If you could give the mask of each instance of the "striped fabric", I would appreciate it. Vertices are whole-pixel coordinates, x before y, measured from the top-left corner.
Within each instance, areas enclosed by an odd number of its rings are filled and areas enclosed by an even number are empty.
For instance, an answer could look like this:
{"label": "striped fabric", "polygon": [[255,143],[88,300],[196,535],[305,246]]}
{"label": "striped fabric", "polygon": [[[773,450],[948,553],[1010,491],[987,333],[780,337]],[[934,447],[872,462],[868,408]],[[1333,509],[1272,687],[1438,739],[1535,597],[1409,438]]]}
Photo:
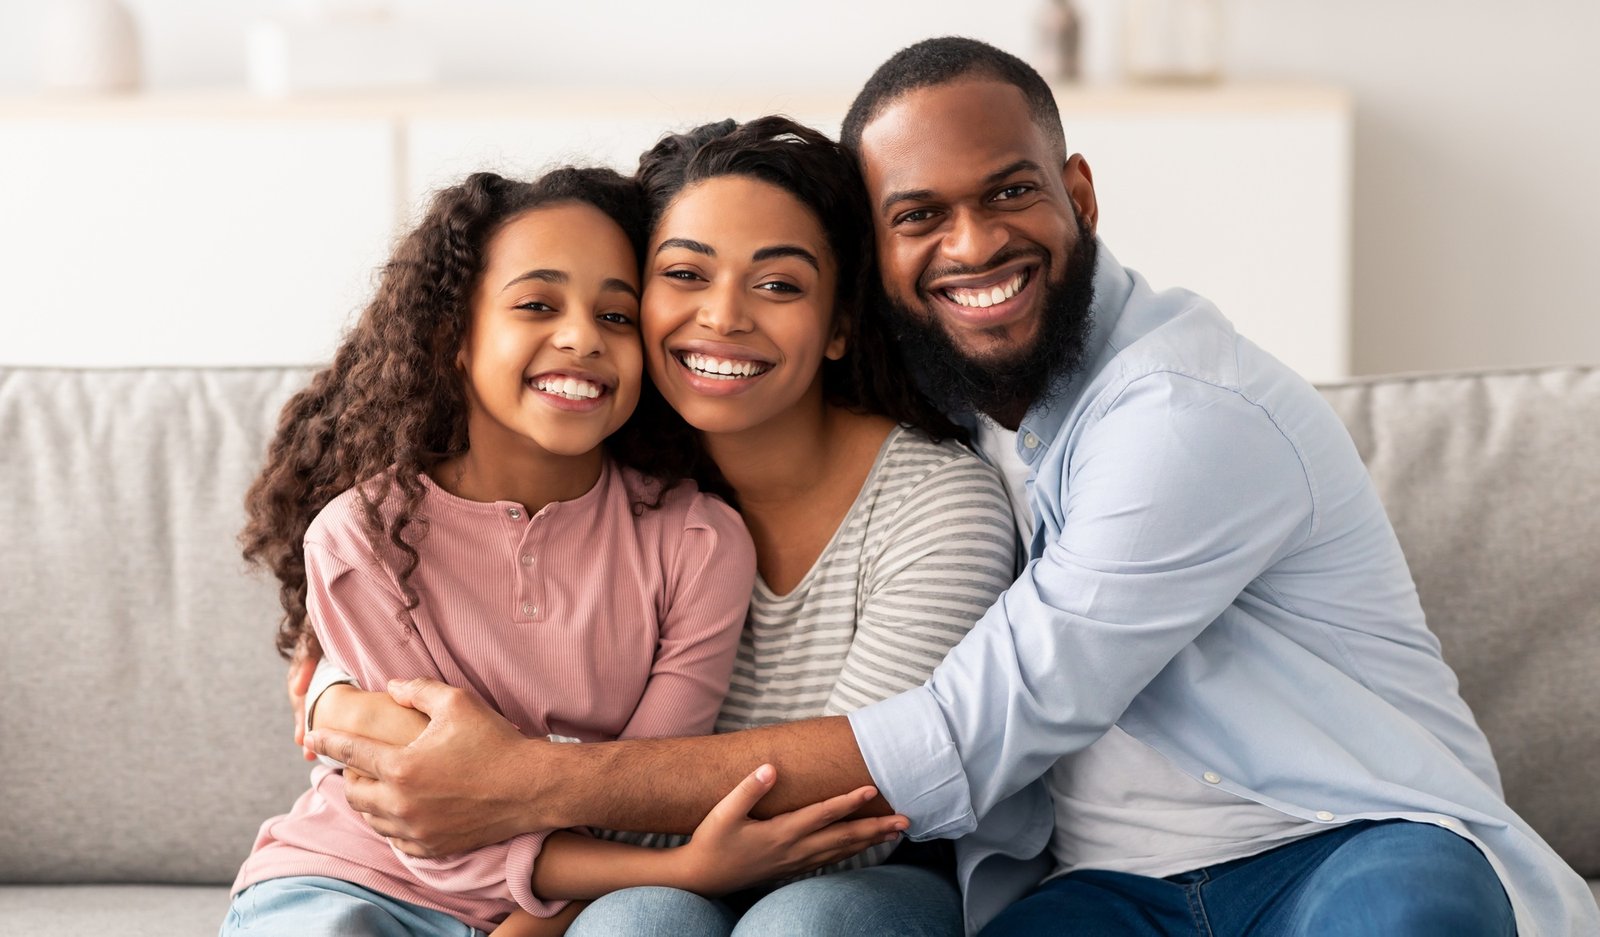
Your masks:
{"label": "striped fabric", "polygon": [[[898,428],[889,435],[855,503],[809,573],[789,594],[777,595],[758,577],[730,688],[716,724],[718,732],[818,716],[843,714],[921,684],[1013,580],[1015,537],[1008,499],[995,471],[955,442],[934,443],[916,431]],[[886,843],[824,870],[834,871],[880,864],[894,846]]]}
{"label": "striped fabric", "polygon": [[[889,434],[854,504],[808,574],[787,595],[777,595],[758,576],[729,691],[716,724],[717,732],[847,712],[920,684],[1013,580],[1015,548],[1012,514],[997,472],[956,442],[934,443],[916,431],[898,428]],[[884,844],[810,874],[823,874],[880,864],[895,846]],[[689,837],[665,834],[598,831],[602,837],[657,847],[683,844]]]}

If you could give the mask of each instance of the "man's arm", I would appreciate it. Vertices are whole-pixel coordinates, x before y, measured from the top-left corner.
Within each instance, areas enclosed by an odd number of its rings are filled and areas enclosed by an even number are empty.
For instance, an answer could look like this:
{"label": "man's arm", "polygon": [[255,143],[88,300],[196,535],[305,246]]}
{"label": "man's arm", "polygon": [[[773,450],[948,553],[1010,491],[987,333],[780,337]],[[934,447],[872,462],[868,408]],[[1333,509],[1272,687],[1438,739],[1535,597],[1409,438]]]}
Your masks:
{"label": "man's arm", "polygon": [[[873,783],[846,719],[832,717],[713,736],[567,745],[523,738],[512,725],[470,694],[429,679],[391,683],[389,690],[395,701],[427,714],[430,725],[409,745],[401,746],[320,728],[307,735],[307,745],[368,777],[348,779],[346,794],[352,807],[368,816],[375,830],[414,855],[448,855],[503,840],[524,832],[576,826],[686,833],[694,830],[712,808],[760,764],[774,765],[778,784],[759,804],[758,817],[786,813]],[[878,796],[860,811],[873,817],[890,814],[889,805]]]}

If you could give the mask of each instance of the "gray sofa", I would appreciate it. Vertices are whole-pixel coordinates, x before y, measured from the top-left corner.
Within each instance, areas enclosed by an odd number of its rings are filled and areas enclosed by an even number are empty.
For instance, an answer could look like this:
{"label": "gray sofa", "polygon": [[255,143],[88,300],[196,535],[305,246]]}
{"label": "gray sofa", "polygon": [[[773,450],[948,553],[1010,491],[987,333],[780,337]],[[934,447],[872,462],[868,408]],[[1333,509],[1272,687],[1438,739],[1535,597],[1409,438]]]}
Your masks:
{"label": "gray sofa", "polygon": [[[241,495],[257,468],[280,405],[309,375],[303,368],[83,370],[0,368],[0,796],[0,934],[214,935],[227,903],[227,886],[263,818],[285,809],[302,790],[308,769],[292,745],[282,663],[271,648],[277,610],[273,583],[245,570],[234,539],[242,520]],[[1499,758],[1509,800],[1600,893],[1600,496],[1600,367],[1372,379],[1324,388],[1369,464],[1404,544],[1431,621]]]}

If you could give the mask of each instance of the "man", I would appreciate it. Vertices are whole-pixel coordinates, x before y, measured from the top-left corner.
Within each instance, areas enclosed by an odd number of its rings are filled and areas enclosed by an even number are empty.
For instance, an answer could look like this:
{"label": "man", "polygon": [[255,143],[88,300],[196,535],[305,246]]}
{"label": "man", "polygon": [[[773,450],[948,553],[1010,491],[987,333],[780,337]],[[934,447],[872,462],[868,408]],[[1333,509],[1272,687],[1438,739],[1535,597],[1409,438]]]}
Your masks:
{"label": "man", "polygon": [[1310,386],[1246,341],[1202,298],[1180,291],[1157,294],[1095,241],[1098,207],[1088,163],[1067,151],[1049,87],[1020,60],[978,42],[945,38],[918,43],[888,60],[862,90],[844,123],[844,142],[858,152],[872,204],[886,302],[930,391],[972,418],[982,450],[1006,473],[1029,546],[1027,569],[924,686],[850,715],[705,738],[562,746],[528,741],[465,696],[433,683],[405,685],[395,695],[432,715],[432,728],[407,750],[315,733],[311,745],[383,780],[352,784],[350,800],[411,851],[447,853],[533,829],[580,825],[687,830],[755,764],[775,764],[779,783],[764,804],[780,811],[871,783],[918,837],[957,837],[969,931],[1108,933],[1576,934],[1600,932],[1600,918],[1586,885],[1504,804],[1492,756],[1428,630],[1398,543],[1347,433]]}

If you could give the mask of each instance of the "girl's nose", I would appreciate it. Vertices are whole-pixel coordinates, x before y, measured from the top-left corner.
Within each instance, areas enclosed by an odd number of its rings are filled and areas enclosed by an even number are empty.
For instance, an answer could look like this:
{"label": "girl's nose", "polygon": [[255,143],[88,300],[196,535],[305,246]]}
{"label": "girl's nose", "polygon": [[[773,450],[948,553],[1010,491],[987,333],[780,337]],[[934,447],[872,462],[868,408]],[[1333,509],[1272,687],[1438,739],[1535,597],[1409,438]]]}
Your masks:
{"label": "girl's nose", "polygon": [[605,344],[593,310],[572,310],[563,320],[553,338],[554,345],[561,349],[579,357],[599,356],[605,349]]}

